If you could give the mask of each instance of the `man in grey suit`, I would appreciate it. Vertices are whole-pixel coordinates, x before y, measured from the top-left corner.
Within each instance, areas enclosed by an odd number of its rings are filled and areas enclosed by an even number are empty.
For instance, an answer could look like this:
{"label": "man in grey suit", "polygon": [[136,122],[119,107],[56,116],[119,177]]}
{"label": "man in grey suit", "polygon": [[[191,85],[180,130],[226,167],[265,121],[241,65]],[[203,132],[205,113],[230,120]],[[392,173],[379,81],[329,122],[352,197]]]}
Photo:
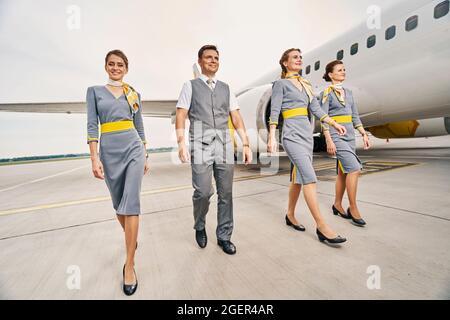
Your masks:
{"label": "man in grey suit", "polygon": [[[230,241],[233,228],[233,212],[232,191],[234,164],[234,153],[233,138],[229,131],[236,129],[243,143],[243,160],[245,164],[252,163],[252,154],[244,125],[235,96],[227,84],[216,79],[215,75],[219,67],[219,53],[217,47],[213,45],[205,45],[198,51],[198,64],[200,65],[202,74],[196,79],[188,81],[184,84],[177,104],[176,117],[176,127],[179,157],[182,162],[191,161],[192,175],[192,183],[195,190],[193,195],[194,225],[198,245],[203,249],[207,244],[207,236],[205,228],[205,220],[209,207],[210,199],[214,192],[212,186],[212,173],[214,175],[218,197],[218,221],[216,232],[218,244],[226,254],[234,254],[237,247]],[[185,121],[188,116],[190,121],[189,136],[190,155],[186,146],[184,133],[185,129]]]}

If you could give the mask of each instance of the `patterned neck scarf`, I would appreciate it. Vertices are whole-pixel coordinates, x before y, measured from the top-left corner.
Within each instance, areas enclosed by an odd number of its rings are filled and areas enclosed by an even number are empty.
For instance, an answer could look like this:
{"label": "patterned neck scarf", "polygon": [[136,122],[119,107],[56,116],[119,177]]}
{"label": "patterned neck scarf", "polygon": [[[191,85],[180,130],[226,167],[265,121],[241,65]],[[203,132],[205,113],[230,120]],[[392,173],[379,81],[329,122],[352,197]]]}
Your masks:
{"label": "patterned neck scarf", "polygon": [[137,92],[128,84],[122,81],[116,81],[109,79],[108,80],[108,85],[110,85],[116,87],[120,87],[120,85],[123,89],[124,94],[127,100],[131,110],[134,115],[138,110],[139,108],[139,98]]}
{"label": "patterned neck scarf", "polygon": [[308,96],[310,102],[313,100],[314,96],[314,94],[311,83],[307,80],[302,77],[297,73],[287,73],[285,77],[287,79],[297,79],[301,84],[305,90]]}
{"label": "patterned neck scarf", "polygon": [[133,114],[137,112],[139,108],[139,98],[137,92],[129,85],[125,83],[123,83],[123,90],[126,97],[129,105]]}
{"label": "patterned neck scarf", "polygon": [[341,104],[344,106],[345,106],[345,100],[342,94],[343,90],[342,84],[334,84],[336,85],[331,85],[324,90],[322,100],[322,104],[326,102],[330,93],[333,91],[335,92],[336,96]]}

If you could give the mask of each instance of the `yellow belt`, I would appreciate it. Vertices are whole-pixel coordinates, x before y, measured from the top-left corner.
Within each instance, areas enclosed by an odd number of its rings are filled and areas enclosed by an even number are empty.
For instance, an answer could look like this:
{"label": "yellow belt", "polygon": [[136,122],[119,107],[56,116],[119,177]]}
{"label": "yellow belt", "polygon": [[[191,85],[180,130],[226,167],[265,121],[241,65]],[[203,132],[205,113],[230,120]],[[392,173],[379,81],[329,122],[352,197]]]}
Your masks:
{"label": "yellow belt", "polygon": [[134,126],[133,121],[129,120],[122,120],[124,121],[110,122],[101,124],[101,133],[105,133],[126,130],[134,128]]}
{"label": "yellow belt", "polygon": [[299,107],[301,108],[296,108],[288,110],[283,111],[282,114],[283,118],[286,119],[297,116],[308,116],[308,109],[305,107]]}
{"label": "yellow belt", "polygon": [[337,122],[340,123],[352,123],[352,116],[350,115],[346,115],[342,116],[332,116],[331,118]]}

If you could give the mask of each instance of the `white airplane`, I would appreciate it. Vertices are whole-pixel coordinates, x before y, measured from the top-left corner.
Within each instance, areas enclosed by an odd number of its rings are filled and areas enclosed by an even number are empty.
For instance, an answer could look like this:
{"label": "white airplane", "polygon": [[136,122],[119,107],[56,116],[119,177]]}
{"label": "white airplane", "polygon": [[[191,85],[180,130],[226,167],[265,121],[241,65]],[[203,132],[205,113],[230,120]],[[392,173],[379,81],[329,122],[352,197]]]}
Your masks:
{"label": "white airplane", "polygon": [[[402,2],[388,11],[381,13],[381,29],[371,29],[364,23],[327,43],[313,50],[303,54],[303,66],[302,75],[312,82],[317,94],[329,85],[322,78],[327,63],[336,59],[342,60],[346,66],[347,78],[345,85],[353,91],[356,103],[364,126],[376,137],[383,138],[430,137],[450,134],[450,24],[449,1],[414,0]],[[260,133],[257,141],[252,141],[252,145],[259,144],[261,151],[265,145],[270,111],[271,83],[280,77],[279,67],[237,94],[246,125],[253,122]],[[315,141],[316,150],[323,149],[324,143],[316,136]],[[315,131],[320,132],[319,124],[315,122]]]}
{"label": "white airplane", "polygon": [[[429,137],[450,134],[450,25],[449,0],[407,0],[381,13],[381,29],[371,29],[364,23],[329,42],[309,52],[303,54],[303,66],[302,75],[313,83],[317,94],[328,85],[322,78],[326,64],[336,58],[344,61],[347,72],[347,78],[345,85],[353,91],[363,125],[376,137],[383,138]],[[256,134],[250,135],[250,143],[254,152],[265,152],[267,137],[272,82],[278,79],[280,75],[279,67],[236,94],[247,128]],[[85,113],[85,102],[70,103],[0,104],[0,110],[32,112],[52,112]],[[143,101],[143,112],[144,116],[165,117],[174,117],[176,101]],[[316,150],[323,149],[323,141],[320,136],[315,137]],[[314,131],[320,132],[320,127],[316,120]],[[198,75],[198,70],[194,69],[194,76]]]}

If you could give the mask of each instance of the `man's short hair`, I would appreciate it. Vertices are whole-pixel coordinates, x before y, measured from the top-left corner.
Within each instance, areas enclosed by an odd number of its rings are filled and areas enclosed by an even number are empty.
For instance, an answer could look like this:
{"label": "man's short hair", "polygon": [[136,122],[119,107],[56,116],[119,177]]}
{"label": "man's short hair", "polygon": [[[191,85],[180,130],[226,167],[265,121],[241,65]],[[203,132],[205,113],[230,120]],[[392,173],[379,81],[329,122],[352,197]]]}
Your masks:
{"label": "man's short hair", "polygon": [[217,52],[218,55],[219,53],[219,52],[216,46],[214,45],[205,45],[201,47],[198,52],[198,58],[201,59],[204,52],[204,51],[209,50],[213,50]]}

